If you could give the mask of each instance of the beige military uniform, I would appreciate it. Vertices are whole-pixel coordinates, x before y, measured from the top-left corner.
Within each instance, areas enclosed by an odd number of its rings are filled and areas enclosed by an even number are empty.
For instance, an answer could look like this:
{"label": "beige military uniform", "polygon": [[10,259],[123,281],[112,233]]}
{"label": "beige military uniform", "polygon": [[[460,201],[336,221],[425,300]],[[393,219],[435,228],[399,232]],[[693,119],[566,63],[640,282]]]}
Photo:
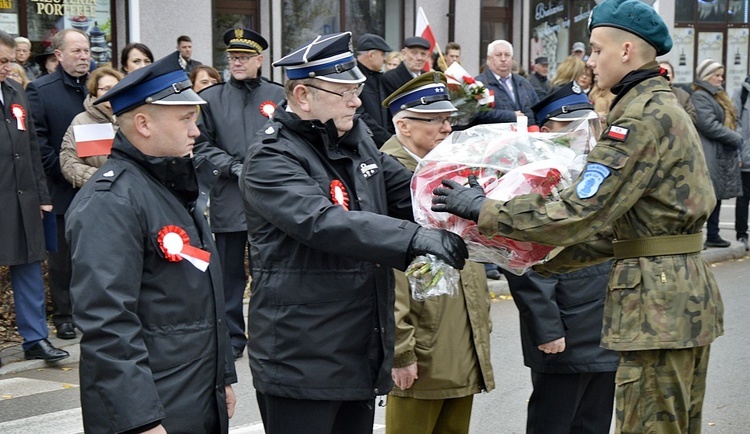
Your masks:
{"label": "beige military uniform", "polygon": [[[517,239],[570,247],[546,267],[565,271],[598,262],[611,256],[613,247],[615,260],[610,278],[603,322],[602,343],[605,348],[621,351],[621,368],[618,372],[618,386],[631,384],[637,389],[642,376],[649,375],[645,360],[636,363],[626,352],[647,350],[690,349],[706,346],[723,333],[723,306],[717,285],[707,263],[700,254],[702,243],[701,229],[716,202],[698,135],[690,119],[662,77],[650,77],[633,86],[614,106],[607,119],[609,127],[588,157],[586,169],[573,185],[561,192],[559,200],[549,200],[538,195],[521,196],[504,203],[488,200],[483,205],[479,219],[480,230],[487,236],[500,234]],[[686,413],[690,423],[678,414],[676,424],[683,428],[700,420],[700,405],[695,409],[690,404],[693,393],[701,394],[705,384],[705,369],[696,368],[694,372],[686,373],[690,384],[683,384],[679,375],[674,376],[679,387],[696,388],[687,399],[688,408],[679,408],[683,403],[670,402],[666,407],[652,406],[633,420],[632,408],[623,393],[627,387],[618,387],[618,432],[663,432],[646,428],[661,410],[671,413]],[[650,396],[630,387],[631,400]],[[658,361],[647,357],[656,368],[655,376],[664,375]],[[708,350],[702,348],[700,365],[708,362]],[[596,240],[606,231],[616,242]],[[636,431],[622,425],[625,418],[630,419]],[[656,62],[650,62],[644,69],[658,69]],[[670,386],[659,389],[665,396]],[[629,407],[627,418],[621,405]]]}

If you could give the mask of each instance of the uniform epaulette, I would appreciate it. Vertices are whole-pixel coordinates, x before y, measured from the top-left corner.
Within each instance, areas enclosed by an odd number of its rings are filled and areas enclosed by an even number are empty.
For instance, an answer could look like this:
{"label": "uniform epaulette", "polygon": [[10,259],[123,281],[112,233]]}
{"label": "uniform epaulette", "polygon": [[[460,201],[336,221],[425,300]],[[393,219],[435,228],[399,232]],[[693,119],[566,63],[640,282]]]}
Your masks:
{"label": "uniform epaulette", "polygon": [[268,143],[276,141],[279,133],[282,127],[282,124],[278,122],[273,122],[275,123],[268,124],[261,134],[263,139],[261,139],[262,143]]}
{"label": "uniform epaulette", "polygon": [[125,170],[126,168],[118,165],[113,167],[111,166],[105,171],[99,175],[97,177],[95,181],[95,191],[109,191],[114,183]]}

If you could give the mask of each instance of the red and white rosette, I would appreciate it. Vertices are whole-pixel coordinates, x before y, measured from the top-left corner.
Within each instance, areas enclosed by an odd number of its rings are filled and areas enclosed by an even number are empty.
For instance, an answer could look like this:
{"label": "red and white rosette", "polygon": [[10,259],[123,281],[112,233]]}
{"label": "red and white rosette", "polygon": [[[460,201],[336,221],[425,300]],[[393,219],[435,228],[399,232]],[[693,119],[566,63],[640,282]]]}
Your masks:
{"label": "red and white rosette", "polygon": [[158,243],[167,260],[171,262],[177,262],[187,259],[190,263],[201,271],[205,272],[208,267],[211,253],[190,245],[188,235],[183,228],[173,225],[167,225],[160,230],[158,234]]}
{"label": "red and white rosette", "polygon": [[17,120],[17,129],[20,131],[26,131],[26,121],[25,123],[26,116],[26,112],[24,108],[19,104],[13,103],[10,108],[12,116]]}
{"label": "red and white rosette", "polygon": [[330,192],[331,198],[334,204],[341,205],[345,210],[349,211],[349,197],[344,185],[340,180],[333,180],[330,185]]}
{"label": "red and white rosette", "polygon": [[276,104],[271,101],[264,101],[264,102],[260,104],[259,109],[260,113],[266,117],[269,118],[272,116],[276,108]]}

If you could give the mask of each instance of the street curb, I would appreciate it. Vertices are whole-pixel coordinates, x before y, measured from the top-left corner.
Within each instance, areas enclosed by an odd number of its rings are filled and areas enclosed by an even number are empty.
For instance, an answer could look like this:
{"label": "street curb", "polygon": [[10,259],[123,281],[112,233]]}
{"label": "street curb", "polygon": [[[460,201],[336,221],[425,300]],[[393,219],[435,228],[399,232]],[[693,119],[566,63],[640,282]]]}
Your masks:
{"label": "street curb", "polygon": [[[80,359],[80,330],[77,338],[73,340],[62,340],[54,336],[54,331],[50,331],[49,341],[58,348],[64,349],[70,353],[70,357],[51,364],[41,360],[25,360],[21,344],[0,351],[3,365],[0,369],[0,376],[18,373],[35,369],[54,368],[72,364],[78,364]],[[701,253],[709,264],[714,264],[731,260],[743,259],[747,254],[743,245],[738,242],[733,242],[729,248],[710,248]],[[495,297],[510,295],[507,282],[503,278],[499,280],[488,280],[488,287]]]}

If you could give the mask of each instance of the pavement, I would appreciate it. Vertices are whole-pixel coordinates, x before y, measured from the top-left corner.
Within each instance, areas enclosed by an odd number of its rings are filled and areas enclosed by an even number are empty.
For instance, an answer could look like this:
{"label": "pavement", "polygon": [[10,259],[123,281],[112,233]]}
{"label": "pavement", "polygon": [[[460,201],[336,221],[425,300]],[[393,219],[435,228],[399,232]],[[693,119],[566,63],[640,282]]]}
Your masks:
{"label": "pavement", "polygon": [[[20,344],[0,350],[0,358],[3,364],[0,368],[0,376],[58,365],[64,365],[80,362],[80,339],[81,333],[77,330],[78,338],[71,340],[62,340],[55,336],[54,329],[50,329],[49,340],[55,347],[63,349],[70,353],[70,357],[51,364],[41,360],[25,360],[23,350]],[[711,248],[703,250],[702,254],[709,264],[744,258],[747,253],[741,243],[733,241],[729,248]],[[489,289],[496,297],[509,295],[507,282],[502,278],[498,280],[488,280]]]}

